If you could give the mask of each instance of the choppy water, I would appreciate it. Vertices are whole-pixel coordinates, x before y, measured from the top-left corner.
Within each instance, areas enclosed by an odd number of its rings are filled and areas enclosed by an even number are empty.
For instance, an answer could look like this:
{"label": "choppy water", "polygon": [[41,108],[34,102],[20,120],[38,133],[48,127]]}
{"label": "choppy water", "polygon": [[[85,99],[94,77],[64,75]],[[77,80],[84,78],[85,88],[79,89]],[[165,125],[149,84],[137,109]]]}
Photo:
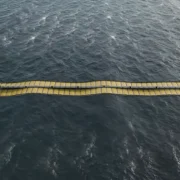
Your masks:
{"label": "choppy water", "polygon": [[[103,95],[84,97],[62,97],[39,95],[27,95],[27,96],[0,98],[0,180],[51,180],[55,179],[70,180],[117,180],[176,180],[180,179],[180,129],[180,97],[127,97],[111,95]],[[139,0],[135,1],[117,0],[68,0],[30,0],[0,0],[0,81],[43,80],[74,81],[105,80],[138,81],[164,81],[180,79],[180,2],[176,0],[157,1],[153,0]]]}

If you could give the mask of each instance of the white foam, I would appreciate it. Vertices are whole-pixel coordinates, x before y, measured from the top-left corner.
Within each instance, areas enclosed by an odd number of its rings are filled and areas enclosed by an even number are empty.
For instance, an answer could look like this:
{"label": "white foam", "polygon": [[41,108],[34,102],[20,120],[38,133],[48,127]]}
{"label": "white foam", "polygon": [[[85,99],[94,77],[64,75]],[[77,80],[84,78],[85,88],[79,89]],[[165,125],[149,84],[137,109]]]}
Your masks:
{"label": "white foam", "polygon": [[48,17],[45,16],[41,18],[41,21],[46,21],[46,18]]}
{"label": "white foam", "polygon": [[107,17],[107,19],[111,19],[112,18],[109,14]]}
{"label": "white foam", "polygon": [[125,36],[129,41],[130,39],[129,35],[125,35]]}
{"label": "white foam", "polygon": [[35,40],[38,35],[36,33],[36,35],[29,37],[31,38],[27,41],[29,42],[33,42],[33,44]]}
{"label": "white foam", "polygon": [[141,159],[144,155],[144,153],[142,147],[139,147],[138,149],[138,153],[140,156]]}
{"label": "white foam", "polygon": [[130,168],[133,174],[135,174],[136,165],[132,160],[130,163]]}
{"label": "white foam", "polygon": [[128,125],[132,131],[134,131],[134,127],[131,121],[130,122],[129,120]]}
{"label": "white foam", "polygon": [[176,147],[172,145],[173,155],[178,167],[178,170],[180,170],[180,157],[177,153],[177,151],[178,151]]}
{"label": "white foam", "polygon": [[65,35],[68,35],[74,32],[76,29],[74,26],[73,28],[66,32]]}
{"label": "white foam", "polygon": [[129,149],[127,147],[126,150],[127,155],[129,155]]}
{"label": "white foam", "polygon": [[110,37],[115,40],[116,40],[116,37],[113,35],[110,36]]}
{"label": "white foam", "polygon": [[46,21],[47,17],[48,16],[44,16],[39,20],[38,24],[40,25],[44,25]]}
{"label": "white foam", "polygon": [[9,147],[8,151],[11,155],[12,153],[12,152],[14,148],[14,147],[17,145],[13,144]]}
{"label": "white foam", "polygon": [[53,169],[52,171],[52,175],[56,178],[57,178],[57,174],[55,170]]}
{"label": "white foam", "polygon": [[93,155],[92,152],[93,147],[95,146],[96,138],[97,137],[93,136],[92,137],[90,144],[88,144],[87,143],[85,152],[86,156],[90,156],[92,158]]}
{"label": "white foam", "polygon": [[174,132],[171,130],[169,130],[169,134],[171,139],[174,139]]}
{"label": "white foam", "polygon": [[56,162],[53,162],[53,165],[57,170],[58,166]]}
{"label": "white foam", "polygon": [[36,37],[35,36],[31,36],[30,40],[33,40],[31,41],[35,40]]}
{"label": "white foam", "polygon": [[124,139],[124,144],[125,150],[127,155],[129,155],[128,142],[128,140],[126,136]]}
{"label": "white foam", "polygon": [[57,148],[57,152],[58,152],[62,155],[64,156],[64,154],[61,150]]}
{"label": "white foam", "polygon": [[13,41],[9,40],[8,39],[5,35],[2,39],[4,47],[5,46],[7,46],[12,43],[12,42]]}
{"label": "white foam", "polygon": [[11,144],[6,150],[3,154],[0,154],[0,171],[1,169],[2,168],[11,161],[13,150],[14,149],[16,145],[13,143],[11,143]]}

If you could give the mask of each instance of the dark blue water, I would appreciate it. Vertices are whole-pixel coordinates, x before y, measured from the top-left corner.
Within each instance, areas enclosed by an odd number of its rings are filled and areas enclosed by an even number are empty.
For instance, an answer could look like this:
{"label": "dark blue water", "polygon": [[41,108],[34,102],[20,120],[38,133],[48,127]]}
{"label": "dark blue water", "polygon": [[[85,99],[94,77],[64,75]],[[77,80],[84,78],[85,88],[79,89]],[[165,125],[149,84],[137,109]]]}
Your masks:
{"label": "dark blue water", "polygon": [[[180,97],[130,97],[111,95],[101,95],[85,97],[67,97],[40,95],[26,95],[24,96],[0,98],[0,180],[52,180],[56,179],[67,180],[168,180],[180,180],[180,175],[180,120]],[[174,81],[180,79],[180,2],[176,0],[157,1],[153,0],[139,0],[135,1],[117,0],[68,0],[34,0],[30,1],[24,0],[0,0],[0,82],[28,80],[82,81],[99,80],[142,81]]]}

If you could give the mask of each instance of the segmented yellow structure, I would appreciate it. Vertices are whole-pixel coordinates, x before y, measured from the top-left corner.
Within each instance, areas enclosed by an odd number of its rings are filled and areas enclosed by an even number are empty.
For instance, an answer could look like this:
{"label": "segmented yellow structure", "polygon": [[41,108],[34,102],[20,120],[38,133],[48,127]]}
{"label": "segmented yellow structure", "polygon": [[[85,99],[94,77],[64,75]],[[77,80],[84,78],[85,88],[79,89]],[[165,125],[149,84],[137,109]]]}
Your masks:
{"label": "segmented yellow structure", "polygon": [[171,95],[180,95],[180,82],[131,82],[109,81],[103,81],[81,82],[63,82],[41,81],[28,81],[26,82],[1,83],[0,84],[0,96],[2,97],[27,94],[42,94],[72,96],[82,96],[100,94],[117,94],[121,95],[140,96],[148,96]]}

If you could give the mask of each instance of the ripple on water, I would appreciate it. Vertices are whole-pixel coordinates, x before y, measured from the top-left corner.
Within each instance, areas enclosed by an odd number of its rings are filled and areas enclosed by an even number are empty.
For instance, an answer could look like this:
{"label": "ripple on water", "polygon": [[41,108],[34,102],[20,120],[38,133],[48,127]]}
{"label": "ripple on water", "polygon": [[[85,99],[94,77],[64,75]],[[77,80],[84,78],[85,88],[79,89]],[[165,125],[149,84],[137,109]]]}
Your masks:
{"label": "ripple on water", "polygon": [[[30,174],[35,177],[40,174],[45,178],[38,178],[47,180],[46,173],[50,175],[51,179],[62,179],[68,174],[75,172],[74,179],[107,179],[133,179],[138,180],[143,178],[148,180],[161,179],[180,179],[180,162],[179,131],[180,123],[178,119],[180,117],[179,110],[180,105],[179,97],[127,97],[111,95],[105,95],[86,97],[62,97],[30,95],[19,97],[5,98],[0,100],[0,150],[2,149],[0,156],[0,179],[10,179],[10,177],[18,177],[20,172],[22,179],[28,179]],[[18,0],[14,1],[0,0],[0,77],[2,81],[41,80],[66,81],[114,80],[127,81],[172,81],[180,79],[180,38],[180,28],[179,1],[175,0],[170,1],[114,0],[97,1],[61,0],[50,1],[38,0]],[[34,136],[36,144],[30,144],[26,150],[19,142],[28,143],[26,136]],[[18,157],[12,157],[18,148],[22,151]],[[13,136],[7,136],[7,131],[13,131]],[[38,123],[43,127],[41,130],[37,129]],[[9,144],[6,148],[2,147],[4,143]],[[56,134],[50,133],[56,128]],[[65,129],[70,129],[68,133],[65,133]],[[40,151],[37,157],[33,155]],[[24,170],[28,164],[28,171]],[[9,108],[7,113],[4,107]],[[33,163],[29,163],[32,157]],[[14,165],[18,162],[18,168]],[[24,129],[20,133],[19,129]],[[170,148],[167,144],[171,144]],[[73,178],[65,178],[68,180]]]}

